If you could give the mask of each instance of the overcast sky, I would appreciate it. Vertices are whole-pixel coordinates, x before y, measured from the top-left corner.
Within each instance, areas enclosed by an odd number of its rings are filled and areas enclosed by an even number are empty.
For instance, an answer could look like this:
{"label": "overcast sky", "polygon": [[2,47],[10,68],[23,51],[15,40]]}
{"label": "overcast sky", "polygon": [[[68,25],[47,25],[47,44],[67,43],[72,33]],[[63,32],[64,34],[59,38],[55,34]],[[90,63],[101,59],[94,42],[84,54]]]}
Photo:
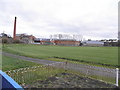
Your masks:
{"label": "overcast sky", "polygon": [[17,19],[17,33],[24,33],[31,34],[37,37],[47,37],[47,38],[52,34],[78,34],[82,35],[86,39],[90,38],[93,39],[100,39],[117,38],[118,36],[118,1],[120,0],[0,0],[0,33],[4,32],[8,34],[12,36],[13,36],[13,30],[14,18],[16,15]]}

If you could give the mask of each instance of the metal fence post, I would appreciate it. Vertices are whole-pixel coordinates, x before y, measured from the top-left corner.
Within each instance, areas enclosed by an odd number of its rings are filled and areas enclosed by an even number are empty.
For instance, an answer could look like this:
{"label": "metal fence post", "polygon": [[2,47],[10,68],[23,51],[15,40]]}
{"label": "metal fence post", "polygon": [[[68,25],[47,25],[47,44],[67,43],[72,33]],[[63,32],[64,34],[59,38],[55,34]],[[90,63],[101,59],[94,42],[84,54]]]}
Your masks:
{"label": "metal fence post", "polygon": [[116,68],[116,86],[119,86],[118,82],[119,82],[118,78],[119,80],[119,68]]}
{"label": "metal fence post", "polygon": [[66,60],[65,65],[65,71],[67,71],[67,67],[68,63]]}

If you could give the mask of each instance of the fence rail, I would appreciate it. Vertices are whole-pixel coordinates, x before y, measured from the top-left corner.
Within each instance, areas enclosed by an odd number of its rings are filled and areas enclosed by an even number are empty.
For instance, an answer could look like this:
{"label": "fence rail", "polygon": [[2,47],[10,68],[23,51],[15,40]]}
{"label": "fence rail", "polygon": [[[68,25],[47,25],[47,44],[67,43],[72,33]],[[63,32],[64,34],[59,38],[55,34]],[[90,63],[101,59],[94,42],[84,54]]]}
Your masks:
{"label": "fence rail", "polygon": [[74,63],[63,62],[59,62],[57,63],[49,64],[42,66],[36,66],[32,67],[24,68],[8,71],[5,72],[17,82],[21,85],[24,85],[28,83],[31,83],[37,80],[41,80],[46,78],[52,75],[54,75],[61,72],[70,71],[68,72],[74,73],[85,76],[86,77],[94,78],[95,79],[105,81],[105,82],[113,84],[118,85],[118,77],[116,76],[118,72],[117,71],[116,69],[112,69],[108,68],[100,67],[93,66],[80,64]]}
{"label": "fence rail", "polygon": [[106,81],[106,82],[114,84],[116,83],[116,69],[112,69],[108,68],[100,67],[93,66],[80,64],[74,63],[67,63],[67,67],[65,67],[69,70],[72,70],[77,71],[84,75],[84,76],[94,78],[100,80]]}

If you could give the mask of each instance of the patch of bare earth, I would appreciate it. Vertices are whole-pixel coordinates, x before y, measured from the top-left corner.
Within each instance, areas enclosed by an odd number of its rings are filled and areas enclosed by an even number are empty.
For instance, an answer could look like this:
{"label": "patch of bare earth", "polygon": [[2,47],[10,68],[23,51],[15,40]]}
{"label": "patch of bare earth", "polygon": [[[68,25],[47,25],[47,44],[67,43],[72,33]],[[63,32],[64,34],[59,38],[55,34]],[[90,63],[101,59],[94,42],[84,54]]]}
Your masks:
{"label": "patch of bare earth", "polygon": [[69,73],[59,73],[61,74],[57,74],[54,76],[50,77],[45,80],[41,81],[42,80],[31,83],[33,84],[25,85],[24,88],[116,88],[116,86],[111,84],[106,83],[96,80],[91,79],[86,77],[81,77],[81,76]]}

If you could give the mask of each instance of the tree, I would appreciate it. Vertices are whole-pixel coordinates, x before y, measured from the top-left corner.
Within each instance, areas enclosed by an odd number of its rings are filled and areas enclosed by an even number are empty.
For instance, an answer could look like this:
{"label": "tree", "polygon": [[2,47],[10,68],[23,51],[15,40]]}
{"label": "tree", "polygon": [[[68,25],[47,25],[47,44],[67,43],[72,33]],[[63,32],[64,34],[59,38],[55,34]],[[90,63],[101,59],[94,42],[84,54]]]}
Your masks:
{"label": "tree", "polygon": [[88,39],[88,41],[91,41],[91,39]]}

